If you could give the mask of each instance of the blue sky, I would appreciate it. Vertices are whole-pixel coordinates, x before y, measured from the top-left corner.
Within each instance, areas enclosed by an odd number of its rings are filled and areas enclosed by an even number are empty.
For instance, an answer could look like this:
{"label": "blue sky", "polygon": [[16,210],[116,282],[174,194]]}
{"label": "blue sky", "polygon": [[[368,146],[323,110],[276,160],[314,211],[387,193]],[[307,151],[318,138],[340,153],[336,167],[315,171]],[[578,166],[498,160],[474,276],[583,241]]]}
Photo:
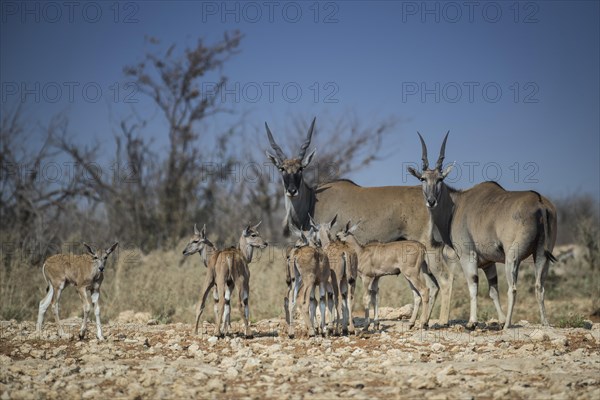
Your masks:
{"label": "blue sky", "polygon": [[[454,186],[465,188],[483,180],[497,178],[507,189],[533,189],[553,197],[584,191],[600,199],[600,1],[488,2],[227,2],[156,1],[144,2],[75,2],[71,9],[62,2],[5,2],[1,3],[0,60],[3,105],[23,101],[30,117],[43,123],[60,110],[68,112],[72,130],[85,143],[110,137],[114,128],[110,115],[126,115],[133,105],[125,102],[123,67],[140,61],[146,48],[145,35],[156,37],[166,46],[175,42],[179,49],[194,45],[199,36],[211,43],[221,38],[224,31],[239,29],[244,35],[240,54],[232,58],[225,67],[231,93],[223,101],[239,115],[246,113],[245,133],[265,148],[264,120],[278,136],[290,128],[291,116],[317,117],[318,132],[313,141],[315,148],[326,141],[328,122],[353,113],[366,125],[392,115],[402,121],[384,143],[386,158],[349,177],[362,185],[417,184],[405,171],[406,163],[420,161],[420,145],[415,131],[419,130],[429,144],[430,158],[434,159],[445,131],[451,130],[445,161],[455,161],[462,174],[453,177]],[[147,132],[156,136],[159,147],[164,139],[159,135],[161,122],[154,119]],[[133,94],[141,113],[153,114],[141,94]],[[225,116],[215,118],[214,126],[227,126],[233,117]],[[97,102],[91,102],[99,87],[102,93]],[[72,100],[68,95],[68,84],[74,88]],[[270,100],[269,85],[275,89]]]}

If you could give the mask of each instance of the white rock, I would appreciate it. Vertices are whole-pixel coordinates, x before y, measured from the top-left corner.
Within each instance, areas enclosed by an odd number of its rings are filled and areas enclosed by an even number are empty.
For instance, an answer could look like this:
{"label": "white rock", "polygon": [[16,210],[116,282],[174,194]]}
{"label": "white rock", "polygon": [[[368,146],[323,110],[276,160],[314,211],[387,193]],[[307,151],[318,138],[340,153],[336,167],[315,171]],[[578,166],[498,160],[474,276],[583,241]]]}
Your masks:
{"label": "white rock", "polygon": [[434,343],[430,346],[431,351],[436,352],[434,353],[439,353],[445,350],[446,348],[447,347],[438,342]]}
{"label": "white rock", "polygon": [[534,341],[549,341],[550,339],[548,333],[543,330],[535,330],[529,335],[530,339]]}
{"label": "white rock", "polygon": [[237,363],[236,359],[235,359],[232,357],[224,357],[221,359],[220,366],[223,368],[235,367]]}
{"label": "white rock", "polygon": [[213,345],[217,343],[218,339],[218,337],[214,336],[212,336],[207,339],[208,343]]}
{"label": "white rock", "polygon": [[258,359],[253,357],[247,359],[245,364],[243,368],[244,371],[253,371],[257,369],[261,366],[262,362]]}
{"label": "white rock", "polygon": [[100,397],[101,393],[101,392],[96,389],[91,389],[89,390],[88,390],[82,394],[82,399],[91,399]]}
{"label": "white rock", "polygon": [[225,392],[225,386],[224,382],[220,379],[216,378],[212,378],[214,379],[209,380],[206,385],[206,390],[210,392]]}
{"label": "white rock", "polygon": [[366,352],[363,349],[359,348],[358,348],[352,352],[352,355],[355,356],[359,356],[364,354]]}
{"label": "white rock", "polygon": [[239,374],[239,373],[235,368],[231,367],[227,369],[225,373],[226,376],[231,379],[235,379]]}

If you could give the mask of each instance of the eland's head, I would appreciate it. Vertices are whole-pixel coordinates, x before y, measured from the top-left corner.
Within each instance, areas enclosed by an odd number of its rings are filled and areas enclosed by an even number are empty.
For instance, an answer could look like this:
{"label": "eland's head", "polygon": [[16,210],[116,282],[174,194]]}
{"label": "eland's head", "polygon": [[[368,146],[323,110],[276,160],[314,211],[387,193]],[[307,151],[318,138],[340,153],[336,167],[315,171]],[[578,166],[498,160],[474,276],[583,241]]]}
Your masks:
{"label": "eland's head", "polygon": [[290,229],[291,233],[298,238],[294,245],[295,248],[299,248],[307,246],[318,248],[323,247],[320,239],[315,228],[311,226],[308,230],[302,230],[292,226]]}
{"label": "eland's head", "polygon": [[118,242],[115,242],[113,245],[106,249],[96,249],[84,242],[83,245],[87,250],[88,254],[93,258],[93,263],[101,272],[104,270],[107,259],[110,254],[115,250],[118,245]]}
{"label": "eland's head", "polygon": [[188,256],[193,254],[197,252],[201,252],[202,253],[206,245],[212,246],[212,243],[207,239],[206,234],[206,225],[204,225],[201,231],[197,229],[196,223],[194,225],[194,233],[183,252],[183,256]]}
{"label": "eland's head", "polygon": [[344,228],[336,234],[336,238],[344,242],[347,242],[350,236],[354,236],[354,233],[358,227],[361,222],[362,221],[358,221],[354,226],[350,221],[348,221]]}
{"label": "eland's head", "polygon": [[268,246],[268,242],[261,237],[258,231],[258,227],[259,227],[262,221],[259,221],[255,226],[247,225],[243,231],[242,236],[245,241],[246,245],[250,247],[263,249]]}
{"label": "eland's head", "polygon": [[318,241],[323,244],[326,245],[333,240],[332,236],[331,231],[336,222],[337,218],[337,213],[330,222],[326,223],[320,223],[315,222],[311,215],[309,213],[309,217],[311,228],[315,233]]}
{"label": "eland's head", "polygon": [[422,148],[422,171],[420,172],[409,166],[407,171],[421,181],[423,186],[423,192],[425,199],[425,203],[428,208],[432,209],[437,206],[441,192],[442,192],[443,182],[453,167],[453,163],[442,170],[442,166],[445,155],[445,147],[449,131],[448,131],[443,141],[437,162],[434,168],[430,170],[427,155],[427,147],[421,135],[417,132],[419,136]]}
{"label": "eland's head", "polygon": [[307,138],[302,145],[299,153],[296,158],[287,158],[281,149],[274,140],[271,132],[266,121],[265,125],[269,141],[272,148],[275,152],[275,156],[267,151],[266,155],[280,172],[282,177],[286,196],[291,197],[296,197],[299,193],[303,180],[302,172],[310,164],[315,153],[316,149],[311,152],[305,157],[306,151],[310,145],[311,140],[315,124],[316,118],[314,118],[308,132]]}

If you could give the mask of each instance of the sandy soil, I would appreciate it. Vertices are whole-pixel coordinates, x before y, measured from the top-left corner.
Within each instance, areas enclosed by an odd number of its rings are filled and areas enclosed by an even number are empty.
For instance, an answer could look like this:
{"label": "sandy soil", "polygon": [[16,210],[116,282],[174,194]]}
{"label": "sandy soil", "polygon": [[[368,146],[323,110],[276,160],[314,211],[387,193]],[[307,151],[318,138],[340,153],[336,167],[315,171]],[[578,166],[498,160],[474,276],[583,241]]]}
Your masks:
{"label": "sandy soil", "polygon": [[[511,331],[503,332],[490,325],[468,332],[459,322],[445,329],[408,330],[406,321],[383,320],[380,331],[345,337],[308,338],[301,333],[294,339],[285,337],[285,322],[280,320],[266,320],[253,324],[254,338],[246,339],[235,335],[222,339],[209,336],[213,326],[205,322],[201,336],[192,336],[190,324],[148,325],[144,322],[111,322],[104,325],[105,342],[94,339],[94,324],[88,327],[88,339],[58,338],[54,323],[46,323],[42,335],[36,334],[33,322],[0,321],[0,399],[37,398],[141,398],[254,398],[422,398],[433,399],[472,398],[600,398],[600,324],[589,325],[591,329],[544,328],[521,321]],[[73,318],[64,322],[76,336],[79,321]],[[234,322],[233,332],[241,332],[240,326]]]}

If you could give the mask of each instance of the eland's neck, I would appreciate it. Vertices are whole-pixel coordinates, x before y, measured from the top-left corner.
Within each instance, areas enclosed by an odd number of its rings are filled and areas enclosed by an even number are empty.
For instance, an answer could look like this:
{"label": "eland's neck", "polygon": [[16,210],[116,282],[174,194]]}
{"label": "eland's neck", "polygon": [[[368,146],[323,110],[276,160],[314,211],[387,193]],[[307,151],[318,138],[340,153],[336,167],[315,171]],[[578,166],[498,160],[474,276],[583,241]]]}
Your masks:
{"label": "eland's neck", "polygon": [[245,259],[246,262],[249,263],[251,262],[253,255],[253,246],[249,245],[244,235],[242,234],[239,241],[238,248]]}
{"label": "eland's neck", "polygon": [[331,239],[328,233],[325,234],[321,236],[324,236],[320,238],[321,240],[321,244],[323,248],[328,248],[332,240]]}
{"label": "eland's neck", "polygon": [[346,243],[352,247],[357,254],[361,254],[363,250],[363,246],[357,239],[354,235],[348,235],[346,238]]}
{"label": "eland's neck", "polygon": [[456,206],[454,196],[455,195],[447,185],[442,184],[442,187],[437,206],[434,208],[429,210],[431,221],[431,234],[430,236],[434,241],[441,242],[453,248],[451,237],[451,228],[455,207]]}
{"label": "eland's neck", "polygon": [[199,254],[206,268],[207,266],[208,268],[208,262],[209,252],[215,252],[216,248],[213,243],[207,240],[204,246],[201,247]]}
{"label": "eland's neck", "polygon": [[291,198],[285,194],[285,202],[286,214],[288,223],[300,229],[307,229],[309,226],[309,214],[314,214],[314,206],[315,198],[314,189],[311,188],[303,181],[299,188],[297,196]]}

